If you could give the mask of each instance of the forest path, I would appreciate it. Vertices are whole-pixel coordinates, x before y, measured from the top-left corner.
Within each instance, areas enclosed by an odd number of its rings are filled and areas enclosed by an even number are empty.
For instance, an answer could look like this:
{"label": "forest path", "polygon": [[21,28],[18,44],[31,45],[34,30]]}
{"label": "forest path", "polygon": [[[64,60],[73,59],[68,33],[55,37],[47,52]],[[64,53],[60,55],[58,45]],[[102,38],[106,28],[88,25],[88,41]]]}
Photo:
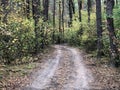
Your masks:
{"label": "forest path", "polygon": [[47,60],[46,61],[41,69],[40,69],[34,74],[33,75],[34,80],[33,80],[31,84],[24,88],[23,90],[90,90],[90,88],[89,83],[94,80],[93,79],[91,72],[87,69],[83,61],[83,57],[79,50],[75,48],[70,47],[62,45],[55,45],[55,52],[53,52],[53,57],[52,57]]}

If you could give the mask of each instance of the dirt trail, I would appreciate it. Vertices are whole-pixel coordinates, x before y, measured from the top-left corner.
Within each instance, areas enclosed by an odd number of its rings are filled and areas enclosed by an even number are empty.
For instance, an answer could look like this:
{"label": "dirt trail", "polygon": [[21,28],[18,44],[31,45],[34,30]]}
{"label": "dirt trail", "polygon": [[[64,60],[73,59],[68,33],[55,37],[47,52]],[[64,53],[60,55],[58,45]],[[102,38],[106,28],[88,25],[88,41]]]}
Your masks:
{"label": "dirt trail", "polygon": [[23,90],[90,90],[89,84],[93,79],[91,72],[87,69],[83,62],[83,58],[81,54],[78,49],[73,48],[66,46],[61,45],[57,45],[53,47],[57,48],[56,49],[54,53],[54,57],[49,59],[50,60],[46,60],[47,62],[43,65],[44,67],[37,71],[33,76],[34,79],[32,83],[24,88]]}

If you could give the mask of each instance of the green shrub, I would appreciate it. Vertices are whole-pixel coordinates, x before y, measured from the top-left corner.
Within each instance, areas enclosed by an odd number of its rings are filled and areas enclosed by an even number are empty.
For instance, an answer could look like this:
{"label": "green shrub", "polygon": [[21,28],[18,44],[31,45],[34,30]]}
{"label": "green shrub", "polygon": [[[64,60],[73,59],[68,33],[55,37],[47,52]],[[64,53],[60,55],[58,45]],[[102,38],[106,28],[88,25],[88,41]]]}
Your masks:
{"label": "green shrub", "polygon": [[[0,44],[0,55],[3,60],[6,60],[3,62],[9,63],[17,58],[21,58],[21,57],[29,52],[33,51],[34,49],[34,37],[35,39],[33,28],[33,21],[27,20],[28,19],[17,18],[13,18],[13,20],[10,20],[7,25],[5,24],[1,24],[0,28],[1,26],[0,41],[1,41]],[[3,27],[3,31],[2,29]],[[20,20],[17,20],[18,19]]]}

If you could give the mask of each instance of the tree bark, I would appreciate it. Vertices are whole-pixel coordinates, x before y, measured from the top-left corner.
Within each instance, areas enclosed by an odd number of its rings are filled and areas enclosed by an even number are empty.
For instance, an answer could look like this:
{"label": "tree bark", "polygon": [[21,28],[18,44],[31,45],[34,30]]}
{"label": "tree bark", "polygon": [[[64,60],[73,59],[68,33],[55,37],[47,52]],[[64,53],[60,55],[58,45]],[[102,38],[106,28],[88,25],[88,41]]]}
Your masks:
{"label": "tree bark", "polygon": [[49,12],[49,0],[44,0],[44,5],[43,3],[44,7],[44,11],[43,9],[44,15],[44,21],[47,21],[49,17],[48,18],[49,14],[48,16]]}
{"label": "tree bark", "polygon": [[75,9],[74,0],[70,0],[72,8],[73,14],[75,14]]}
{"label": "tree bark", "polygon": [[88,23],[90,23],[90,19],[91,9],[91,0],[87,0],[87,5],[88,9],[87,7],[88,13]]}
{"label": "tree bark", "polygon": [[65,10],[64,7],[65,9],[64,4],[65,4],[64,0],[62,0],[62,36],[64,39],[64,12]]}
{"label": "tree bark", "polygon": [[55,40],[55,18],[56,6],[56,0],[54,0],[53,11],[53,32],[52,39],[53,45],[55,42],[54,43]]}
{"label": "tree bark", "polygon": [[73,13],[72,0],[70,0],[68,1],[69,11],[69,17],[70,19],[69,24],[70,28],[72,24]]}
{"label": "tree bark", "polygon": [[61,24],[62,26],[61,21],[62,17],[61,12],[61,1],[59,0],[59,29],[58,42],[60,45],[61,41],[61,34],[62,36],[61,32],[62,34],[61,28]]}
{"label": "tree bark", "polygon": [[102,23],[101,10],[101,0],[96,0],[96,16],[97,30],[97,59],[100,60],[101,59],[102,47]]}
{"label": "tree bark", "polygon": [[78,4],[79,16],[79,20],[81,23],[82,19],[81,17],[82,17],[81,13],[82,7],[82,0],[78,0]]}
{"label": "tree bark", "polygon": [[107,5],[106,9],[107,19],[107,28],[109,32],[110,46],[110,56],[111,64],[117,66],[118,62],[117,64],[117,60],[119,60],[119,56],[118,52],[117,43],[115,42],[116,38],[116,36],[114,28],[114,23],[113,14],[114,2],[115,4],[114,0],[107,0],[106,5]]}
{"label": "tree bark", "polygon": [[[40,0],[32,0],[32,8],[33,18],[35,22],[35,30],[34,28],[35,36],[35,53],[37,53],[39,49],[38,36],[39,38],[38,33],[38,24],[40,16]],[[43,46],[40,47],[43,48]]]}

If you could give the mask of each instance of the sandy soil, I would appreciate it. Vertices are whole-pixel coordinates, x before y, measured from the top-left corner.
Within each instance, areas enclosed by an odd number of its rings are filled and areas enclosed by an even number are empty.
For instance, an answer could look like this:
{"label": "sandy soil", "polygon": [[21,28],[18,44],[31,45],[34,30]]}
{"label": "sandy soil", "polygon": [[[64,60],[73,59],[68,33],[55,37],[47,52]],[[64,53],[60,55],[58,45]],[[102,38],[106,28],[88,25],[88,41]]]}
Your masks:
{"label": "sandy soil", "polygon": [[92,74],[89,69],[87,69],[83,62],[83,57],[79,50],[75,48],[71,48],[67,46],[57,45],[53,47],[55,47],[56,51],[52,54],[55,56],[50,58],[44,62],[43,67],[40,69],[34,74],[33,73],[33,78],[34,78],[30,85],[29,85],[22,89],[24,90],[89,90],[90,88],[89,83],[95,80],[94,79],[92,76]]}
{"label": "sandy soil", "polygon": [[[103,63],[96,64],[97,61],[92,58],[87,54],[83,52],[76,48],[71,47],[64,45],[55,45],[54,47],[53,45],[53,50],[46,54],[42,55],[43,56],[42,59],[38,60],[36,69],[33,70],[31,75],[26,79],[22,78],[22,79],[18,81],[20,82],[21,80],[22,84],[17,85],[18,88],[15,87],[14,88],[14,89],[11,87],[13,89],[3,89],[5,90],[120,90],[120,69],[112,67],[107,66],[107,64]],[[29,84],[26,85],[23,83],[28,82]],[[38,54],[38,58],[40,57]],[[15,79],[11,80],[14,81],[14,80]],[[16,86],[16,84],[14,85],[15,86]],[[23,87],[21,88],[18,87]]]}

